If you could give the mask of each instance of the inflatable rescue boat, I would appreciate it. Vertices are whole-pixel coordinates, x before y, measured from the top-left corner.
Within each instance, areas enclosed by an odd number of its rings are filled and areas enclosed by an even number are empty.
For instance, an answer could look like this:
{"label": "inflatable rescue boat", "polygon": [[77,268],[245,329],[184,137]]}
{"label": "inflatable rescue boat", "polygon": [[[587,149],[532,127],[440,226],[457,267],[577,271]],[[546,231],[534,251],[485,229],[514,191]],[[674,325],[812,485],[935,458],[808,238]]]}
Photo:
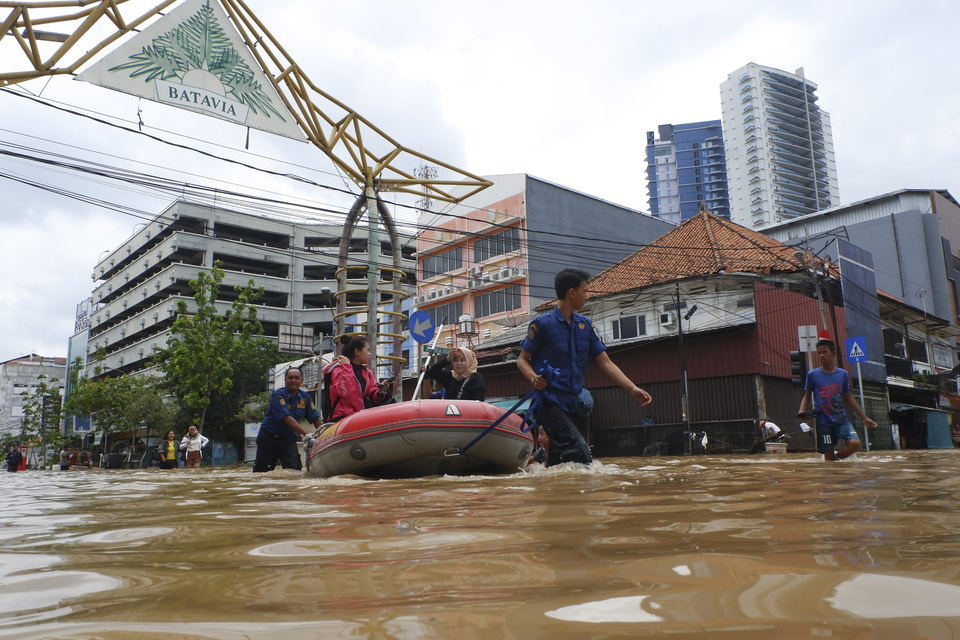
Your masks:
{"label": "inflatable rescue boat", "polygon": [[484,402],[460,400],[418,400],[365,409],[328,426],[305,443],[306,471],[313,476],[326,477],[347,474],[376,478],[405,478],[441,475],[503,474],[517,472],[525,467],[533,449],[531,434],[522,432],[522,418],[511,413],[492,429],[485,431],[504,415],[504,409]]}

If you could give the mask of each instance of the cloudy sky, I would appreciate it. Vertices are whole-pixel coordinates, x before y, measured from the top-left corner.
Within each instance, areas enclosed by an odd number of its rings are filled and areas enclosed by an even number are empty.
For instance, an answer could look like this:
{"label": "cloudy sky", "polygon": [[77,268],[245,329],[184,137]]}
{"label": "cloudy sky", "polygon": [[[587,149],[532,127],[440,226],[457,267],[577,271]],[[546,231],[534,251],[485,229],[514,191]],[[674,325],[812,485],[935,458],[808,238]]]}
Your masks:
{"label": "cloudy sky", "polygon": [[[721,2],[610,0],[583,2],[510,0],[335,3],[318,0],[248,0],[248,5],[317,86],[356,110],[403,145],[480,175],[522,172],[646,212],[645,133],[660,124],[720,119],[719,84],[748,61],[791,71],[801,67],[818,88],[821,107],[831,114],[842,202],[848,203],[904,188],[945,188],[960,197],[960,73],[952,30],[960,21],[960,3],[916,1]],[[76,173],[59,165],[17,158],[14,154],[39,155],[69,164],[78,159],[170,181],[285,199],[338,211],[352,199],[338,192],[217,160],[184,147],[341,189],[356,189],[335,173],[326,157],[314,147],[253,131],[246,151],[246,129],[60,77],[28,81],[17,89],[0,91],[0,362],[29,352],[65,357],[77,304],[91,293],[91,273],[100,255],[122,243],[146,217],[158,214],[176,198],[175,187],[162,188]],[[25,60],[9,36],[0,42],[0,74],[24,68]],[[155,1],[132,0],[124,7],[151,7]],[[158,140],[124,130],[141,130]]]}

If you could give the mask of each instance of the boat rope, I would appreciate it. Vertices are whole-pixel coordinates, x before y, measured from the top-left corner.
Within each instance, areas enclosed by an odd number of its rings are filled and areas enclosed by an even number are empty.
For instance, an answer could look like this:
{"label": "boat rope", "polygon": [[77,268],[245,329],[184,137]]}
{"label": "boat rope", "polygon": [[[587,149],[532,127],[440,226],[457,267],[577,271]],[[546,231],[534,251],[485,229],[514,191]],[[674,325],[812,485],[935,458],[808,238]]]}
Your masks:
{"label": "boat rope", "polygon": [[[538,418],[544,397],[544,391],[533,389],[523,397],[494,422],[464,447],[457,449],[457,455],[466,455],[467,450],[473,446],[519,408],[525,401],[530,400],[530,406],[522,418],[521,432],[526,433],[530,431]],[[548,384],[559,374],[559,370],[545,366],[538,374],[546,379]]]}
{"label": "boat rope", "polygon": [[[456,455],[466,455],[467,450],[473,446],[485,436],[493,430],[526,401],[531,399],[531,406],[524,416],[524,425],[530,416],[535,402],[538,409],[541,392],[534,389],[527,394],[522,398],[482,432],[475,437],[471,442],[464,447],[456,449]],[[528,426],[521,429],[524,433],[529,430]]]}

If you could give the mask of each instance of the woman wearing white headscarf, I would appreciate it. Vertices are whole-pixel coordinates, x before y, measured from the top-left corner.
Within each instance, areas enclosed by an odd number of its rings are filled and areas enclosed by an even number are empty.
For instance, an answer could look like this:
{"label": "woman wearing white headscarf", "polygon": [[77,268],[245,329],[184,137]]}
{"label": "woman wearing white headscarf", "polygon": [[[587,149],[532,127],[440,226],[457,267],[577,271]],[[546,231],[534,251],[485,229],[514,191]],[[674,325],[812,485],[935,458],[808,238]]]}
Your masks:
{"label": "woman wearing white headscarf", "polygon": [[445,389],[445,399],[450,400],[458,399],[483,401],[485,397],[485,382],[482,374],[478,373],[477,368],[478,364],[476,356],[469,348],[453,348],[449,354],[443,357],[427,371],[427,377],[442,384]]}

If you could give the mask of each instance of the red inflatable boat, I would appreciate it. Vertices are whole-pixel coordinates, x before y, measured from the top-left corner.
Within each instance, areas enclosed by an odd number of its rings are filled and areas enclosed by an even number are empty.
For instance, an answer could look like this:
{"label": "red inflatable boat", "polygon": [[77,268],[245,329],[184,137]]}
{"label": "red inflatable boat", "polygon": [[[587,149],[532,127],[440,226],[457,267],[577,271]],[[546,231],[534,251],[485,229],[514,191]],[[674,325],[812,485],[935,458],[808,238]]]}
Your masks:
{"label": "red inflatable boat", "polygon": [[363,410],[327,427],[314,438],[308,439],[305,447],[306,469],[311,475],[322,477],[349,474],[378,478],[404,478],[442,475],[502,474],[515,472],[524,468],[533,448],[531,435],[521,431],[522,420],[512,413],[463,453],[463,449],[504,414],[505,409],[483,402],[459,400],[421,400],[394,404]]}

